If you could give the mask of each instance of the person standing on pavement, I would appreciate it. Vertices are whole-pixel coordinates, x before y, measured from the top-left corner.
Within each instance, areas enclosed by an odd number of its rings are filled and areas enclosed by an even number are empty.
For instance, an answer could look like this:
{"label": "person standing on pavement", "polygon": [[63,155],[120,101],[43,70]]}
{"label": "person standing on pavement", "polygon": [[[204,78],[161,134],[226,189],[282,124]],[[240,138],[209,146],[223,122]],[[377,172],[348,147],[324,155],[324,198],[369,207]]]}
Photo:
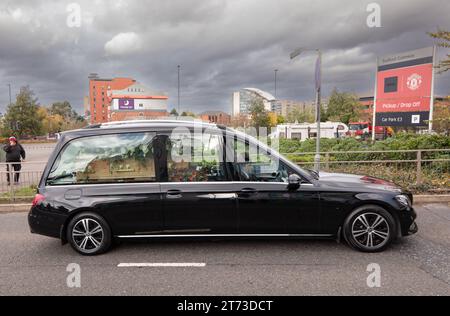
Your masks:
{"label": "person standing on pavement", "polygon": [[14,136],[9,137],[9,144],[5,145],[2,149],[6,152],[7,174],[7,181],[10,186],[10,175],[9,170],[10,164],[14,171],[14,184],[18,184],[20,175],[21,165],[21,161],[25,161],[25,155],[26,155],[25,151]]}

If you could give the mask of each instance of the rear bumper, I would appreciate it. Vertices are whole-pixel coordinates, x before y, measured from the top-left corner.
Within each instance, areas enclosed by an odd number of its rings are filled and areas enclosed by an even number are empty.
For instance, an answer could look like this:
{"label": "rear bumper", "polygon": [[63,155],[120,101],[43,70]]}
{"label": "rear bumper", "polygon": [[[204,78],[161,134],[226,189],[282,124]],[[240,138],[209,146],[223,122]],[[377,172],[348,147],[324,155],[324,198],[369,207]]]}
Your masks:
{"label": "rear bumper", "polygon": [[31,233],[38,234],[50,237],[61,238],[62,231],[67,218],[66,216],[49,211],[40,206],[32,207],[28,215],[28,221]]}

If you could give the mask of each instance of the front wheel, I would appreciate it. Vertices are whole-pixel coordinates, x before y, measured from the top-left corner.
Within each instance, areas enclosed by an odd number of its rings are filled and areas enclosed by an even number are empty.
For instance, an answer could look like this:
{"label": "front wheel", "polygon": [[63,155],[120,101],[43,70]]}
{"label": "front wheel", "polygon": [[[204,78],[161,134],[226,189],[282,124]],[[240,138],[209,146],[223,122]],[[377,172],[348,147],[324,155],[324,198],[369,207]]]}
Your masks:
{"label": "front wheel", "polygon": [[344,222],[343,230],[344,238],[351,247],[357,250],[365,252],[380,252],[386,249],[392,242],[396,235],[396,228],[395,221],[391,214],[381,207],[374,205],[368,205],[360,207],[351,213]]}
{"label": "front wheel", "polygon": [[98,255],[104,253],[110,249],[112,242],[110,227],[102,217],[94,213],[89,213],[87,212],[76,215],[70,222],[67,229],[67,239],[73,248],[76,251],[83,255],[89,256]]}

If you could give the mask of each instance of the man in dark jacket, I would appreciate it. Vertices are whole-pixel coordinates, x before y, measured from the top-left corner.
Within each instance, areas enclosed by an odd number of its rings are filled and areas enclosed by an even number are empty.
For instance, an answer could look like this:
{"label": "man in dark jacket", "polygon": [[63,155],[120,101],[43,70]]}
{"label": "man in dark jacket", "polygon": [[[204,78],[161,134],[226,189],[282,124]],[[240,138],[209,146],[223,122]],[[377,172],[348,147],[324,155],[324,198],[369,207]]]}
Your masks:
{"label": "man in dark jacket", "polygon": [[9,144],[4,146],[3,149],[6,153],[7,171],[7,181],[10,186],[10,177],[9,170],[10,172],[9,166],[11,165],[14,171],[14,183],[18,185],[21,167],[21,157],[24,162],[25,158],[25,151],[14,136],[9,137]]}

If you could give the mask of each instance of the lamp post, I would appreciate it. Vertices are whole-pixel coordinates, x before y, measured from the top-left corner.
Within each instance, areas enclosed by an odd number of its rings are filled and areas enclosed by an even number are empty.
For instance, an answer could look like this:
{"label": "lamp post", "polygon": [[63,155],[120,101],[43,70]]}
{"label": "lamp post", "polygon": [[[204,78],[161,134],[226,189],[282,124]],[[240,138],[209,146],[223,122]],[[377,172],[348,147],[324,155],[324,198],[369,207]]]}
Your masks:
{"label": "lamp post", "polygon": [[9,88],[9,105],[13,104],[12,103],[11,94],[11,84],[7,84]]}
{"label": "lamp post", "polygon": [[181,66],[179,65],[177,66],[178,72],[178,117],[180,114],[180,70]]}
{"label": "lamp post", "polygon": [[275,69],[274,72],[274,94],[276,101],[277,99],[277,75],[278,69]]}
{"label": "lamp post", "polygon": [[320,127],[321,113],[320,114],[321,106],[321,83],[322,53],[320,49],[298,48],[290,54],[290,60],[294,59],[302,53],[308,51],[314,51],[318,54],[316,63],[315,76],[316,103],[316,122],[317,126],[316,145],[316,152],[314,160],[315,164],[315,169],[319,174],[320,168],[320,135],[321,135],[320,131]]}
{"label": "lamp post", "polygon": [[277,112],[277,108],[278,104],[277,99],[277,75],[278,69],[274,69],[274,97],[275,99],[272,104],[272,110],[273,112]]}

